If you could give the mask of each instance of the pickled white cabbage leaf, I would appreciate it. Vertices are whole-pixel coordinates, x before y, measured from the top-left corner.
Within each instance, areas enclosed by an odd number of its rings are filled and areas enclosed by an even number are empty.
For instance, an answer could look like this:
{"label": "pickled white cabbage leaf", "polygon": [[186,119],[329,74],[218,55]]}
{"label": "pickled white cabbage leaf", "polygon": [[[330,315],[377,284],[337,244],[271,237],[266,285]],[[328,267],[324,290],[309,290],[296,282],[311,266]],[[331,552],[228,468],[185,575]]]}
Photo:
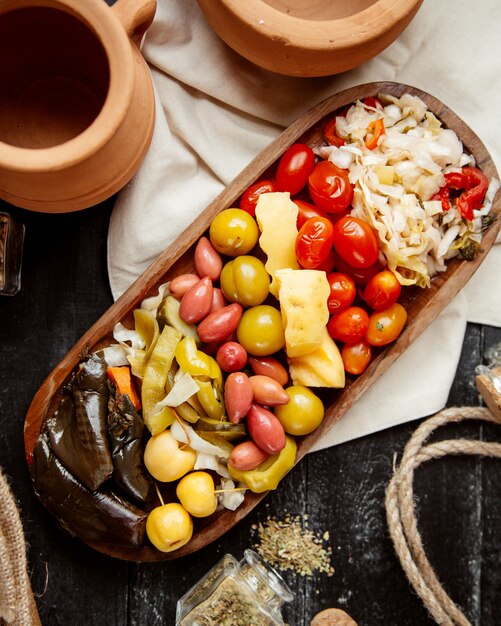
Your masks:
{"label": "pickled white cabbage leaf", "polygon": [[220,447],[210,443],[198,435],[191,426],[186,423],[182,424],[176,420],[169,429],[173,437],[179,442],[188,444],[195,451],[215,456],[222,459],[229,457],[229,452]]}
{"label": "pickled white cabbage leaf", "polygon": [[147,298],[143,300],[141,304],[141,308],[146,310],[156,317],[158,307],[162,301],[170,292],[169,286],[171,282],[167,282],[160,285],[158,289],[158,293],[155,295]]}
{"label": "pickled white cabbage leaf", "polygon": [[126,351],[121,344],[113,344],[97,352],[102,355],[106,362],[109,367],[114,367],[125,366],[129,365]]}
{"label": "pickled white cabbage leaf", "polygon": [[230,476],[229,472],[226,466],[222,464],[220,460],[216,455],[197,452],[195,461],[194,470],[201,470],[206,469],[214,471],[221,476],[225,478],[229,478]]}
{"label": "pickled white cabbage leaf", "polygon": [[[125,349],[128,347],[132,348],[134,350],[141,350],[145,348],[145,341],[137,331],[126,328],[120,321],[115,326],[113,330],[113,335],[114,339],[120,343]],[[130,342],[130,346],[124,346],[125,342]]]}
{"label": "pickled white cabbage leaf", "polygon": [[[176,407],[186,401],[199,391],[199,387],[196,381],[189,373],[185,372],[180,368],[174,378],[174,384],[168,394],[159,402],[155,406],[159,412],[161,408],[165,406]],[[180,376],[177,375],[181,372]]]}

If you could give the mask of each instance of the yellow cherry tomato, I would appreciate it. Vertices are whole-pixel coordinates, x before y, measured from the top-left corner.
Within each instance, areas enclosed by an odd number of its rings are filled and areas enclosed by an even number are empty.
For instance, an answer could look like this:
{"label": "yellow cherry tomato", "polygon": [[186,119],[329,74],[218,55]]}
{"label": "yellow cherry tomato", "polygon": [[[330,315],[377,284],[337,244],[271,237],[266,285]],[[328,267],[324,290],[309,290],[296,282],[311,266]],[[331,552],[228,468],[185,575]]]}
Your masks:
{"label": "yellow cherry tomato", "polygon": [[321,423],[324,417],[324,407],[322,401],[307,387],[300,385],[294,385],[285,389],[290,399],[286,405],[275,406],[275,414],[281,423],[286,433],[297,436],[309,434],[315,430]]}
{"label": "yellow cherry tomato", "polygon": [[237,208],[229,208],[218,214],[212,222],[209,231],[210,240],[215,249],[220,253],[229,256],[234,257],[247,254],[256,245],[259,233],[257,224],[254,218],[244,211]]}
{"label": "yellow cherry tomato", "polygon": [[377,311],[371,314],[369,318],[369,324],[366,336],[367,342],[372,346],[380,347],[385,346],[394,341],[401,333],[407,321],[407,313],[403,306],[399,303],[395,303],[384,310]]}
{"label": "yellow cherry tomato", "polygon": [[266,270],[263,262],[254,256],[246,255],[242,255],[227,263],[223,268],[220,278],[221,288],[226,298],[231,302],[237,302],[243,306],[251,307],[259,305],[265,300],[269,293],[270,281],[270,276]]}
{"label": "yellow cherry tomato", "polygon": [[243,314],[237,329],[237,337],[238,341],[249,354],[257,356],[264,356],[273,354],[284,347],[285,340],[281,314],[278,309],[268,305],[260,305],[247,309]]}

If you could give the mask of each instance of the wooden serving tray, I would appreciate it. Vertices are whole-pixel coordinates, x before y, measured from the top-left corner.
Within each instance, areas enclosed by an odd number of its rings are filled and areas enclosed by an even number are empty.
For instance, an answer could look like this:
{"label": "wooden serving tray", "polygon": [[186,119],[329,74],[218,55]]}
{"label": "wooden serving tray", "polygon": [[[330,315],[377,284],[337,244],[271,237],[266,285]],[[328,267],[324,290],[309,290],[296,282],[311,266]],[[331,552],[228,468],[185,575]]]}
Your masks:
{"label": "wooden serving tray", "polygon": [[[235,205],[244,190],[273,166],[288,146],[299,141],[314,147],[323,144],[321,129],[334,111],[361,98],[386,93],[399,97],[405,93],[419,96],[444,124],[455,131],[463,143],[464,149],[475,157],[477,164],[489,178],[499,177],[494,164],[486,148],[474,132],[450,109],[434,97],[414,87],[392,82],[376,82],[357,86],[343,91],[324,100],[295,122],[252,161],[197,218],[158,258],[85,334],[60,362],[38,390],[27,413],[24,434],[26,458],[29,462],[44,421],[56,411],[61,398],[61,388],[77,365],[83,349],[96,350],[112,342],[112,329],[119,321],[132,323],[132,312],[145,297],[155,294],[159,285],[182,273],[193,270],[193,252],[197,241],[220,211]],[[449,261],[447,270],[433,279],[429,289],[404,288],[400,301],[408,311],[408,323],[399,338],[375,358],[364,373],[356,378],[348,376],[345,388],[340,390],[327,390],[322,395],[326,408],[324,421],[318,429],[308,436],[298,438],[297,464],[321,436],[329,430],[354,403],[408,347],[454,297],[466,283],[482,262],[495,240],[500,227],[501,194],[498,190],[491,209],[497,218],[484,233],[481,253],[472,261],[465,261],[458,258]],[[249,491],[240,507],[234,512],[225,510],[205,520],[196,520],[194,536],[188,544],[171,553],[163,553],[148,544],[138,549],[95,542],[89,544],[92,548],[114,557],[137,561],[159,561],[177,558],[195,552],[218,538],[251,511],[266,494],[255,494]]]}

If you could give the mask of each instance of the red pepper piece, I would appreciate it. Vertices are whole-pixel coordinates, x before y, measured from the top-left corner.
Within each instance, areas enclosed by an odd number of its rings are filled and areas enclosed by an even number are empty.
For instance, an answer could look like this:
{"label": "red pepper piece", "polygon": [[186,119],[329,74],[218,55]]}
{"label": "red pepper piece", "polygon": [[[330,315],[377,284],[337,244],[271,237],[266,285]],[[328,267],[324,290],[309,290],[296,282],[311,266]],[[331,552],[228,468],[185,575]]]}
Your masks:
{"label": "red pepper piece", "polygon": [[462,217],[469,221],[473,220],[474,215],[473,211],[481,207],[483,203],[488,186],[489,180],[480,169],[468,166],[461,169],[461,172],[450,172],[445,175],[446,185],[439,190],[431,199],[441,201],[443,210],[448,210],[450,207],[450,193],[451,189],[463,191],[456,200],[456,206]]}
{"label": "red pepper piece", "polygon": [[365,141],[365,146],[370,150],[375,149],[378,145],[379,140],[385,133],[384,120],[381,118],[371,122],[368,126],[367,129],[368,138]]}
{"label": "red pepper piece", "polygon": [[436,201],[440,201],[442,205],[442,211],[448,211],[451,205],[450,202],[450,188],[446,185],[445,185],[439,189],[439,191],[434,194],[429,200]]}
{"label": "red pepper piece", "polygon": [[462,170],[461,172],[450,172],[444,175],[445,180],[447,185],[450,189],[462,190],[463,189],[468,189],[468,182],[467,178]]}
{"label": "red pepper piece", "polygon": [[488,179],[482,171],[477,168],[469,167],[464,167],[462,171],[466,183],[464,187],[465,191],[460,195],[456,202],[457,208],[464,219],[472,220],[474,216],[473,211],[480,208],[482,206],[489,183]]}

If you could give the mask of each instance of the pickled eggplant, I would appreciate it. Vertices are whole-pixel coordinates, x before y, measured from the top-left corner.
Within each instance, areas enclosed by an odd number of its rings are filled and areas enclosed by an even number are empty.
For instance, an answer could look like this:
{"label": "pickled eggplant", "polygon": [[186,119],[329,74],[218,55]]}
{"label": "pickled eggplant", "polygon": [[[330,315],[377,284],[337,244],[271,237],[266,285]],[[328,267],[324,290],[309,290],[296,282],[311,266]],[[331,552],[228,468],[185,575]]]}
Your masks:
{"label": "pickled eggplant", "polygon": [[106,371],[106,363],[102,357],[93,354],[82,362],[74,378],[65,389],[65,394],[55,415],[46,421],[52,450],[62,464],[84,485],[94,492],[113,474],[113,464],[107,438],[106,428],[108,397],[108,389]]}
{"label": "pickled eggplant", "polygon": [[61,463],[52,451],[47,434],[42,432],[35,446],[31,471],[36,493],[44,505],[66,531],[84,541],[139,547],[144,544],[145,530],[147,514],[109,489],[105,489],[93,492],[83,486]]}
{"label": "pickled eggplant", "polygon": [[108,430],[110,441],[112,458],[114,467],[113,478],[114,482],[123,490],[125,494],[140,502],[149,502],[155,497],[155,490],[152,478],[146,470],[143,463],[145,426],[142,418],[138,413],[128,396],[119,394],[115,396],[112,389],[110,395],[108,421]]}

